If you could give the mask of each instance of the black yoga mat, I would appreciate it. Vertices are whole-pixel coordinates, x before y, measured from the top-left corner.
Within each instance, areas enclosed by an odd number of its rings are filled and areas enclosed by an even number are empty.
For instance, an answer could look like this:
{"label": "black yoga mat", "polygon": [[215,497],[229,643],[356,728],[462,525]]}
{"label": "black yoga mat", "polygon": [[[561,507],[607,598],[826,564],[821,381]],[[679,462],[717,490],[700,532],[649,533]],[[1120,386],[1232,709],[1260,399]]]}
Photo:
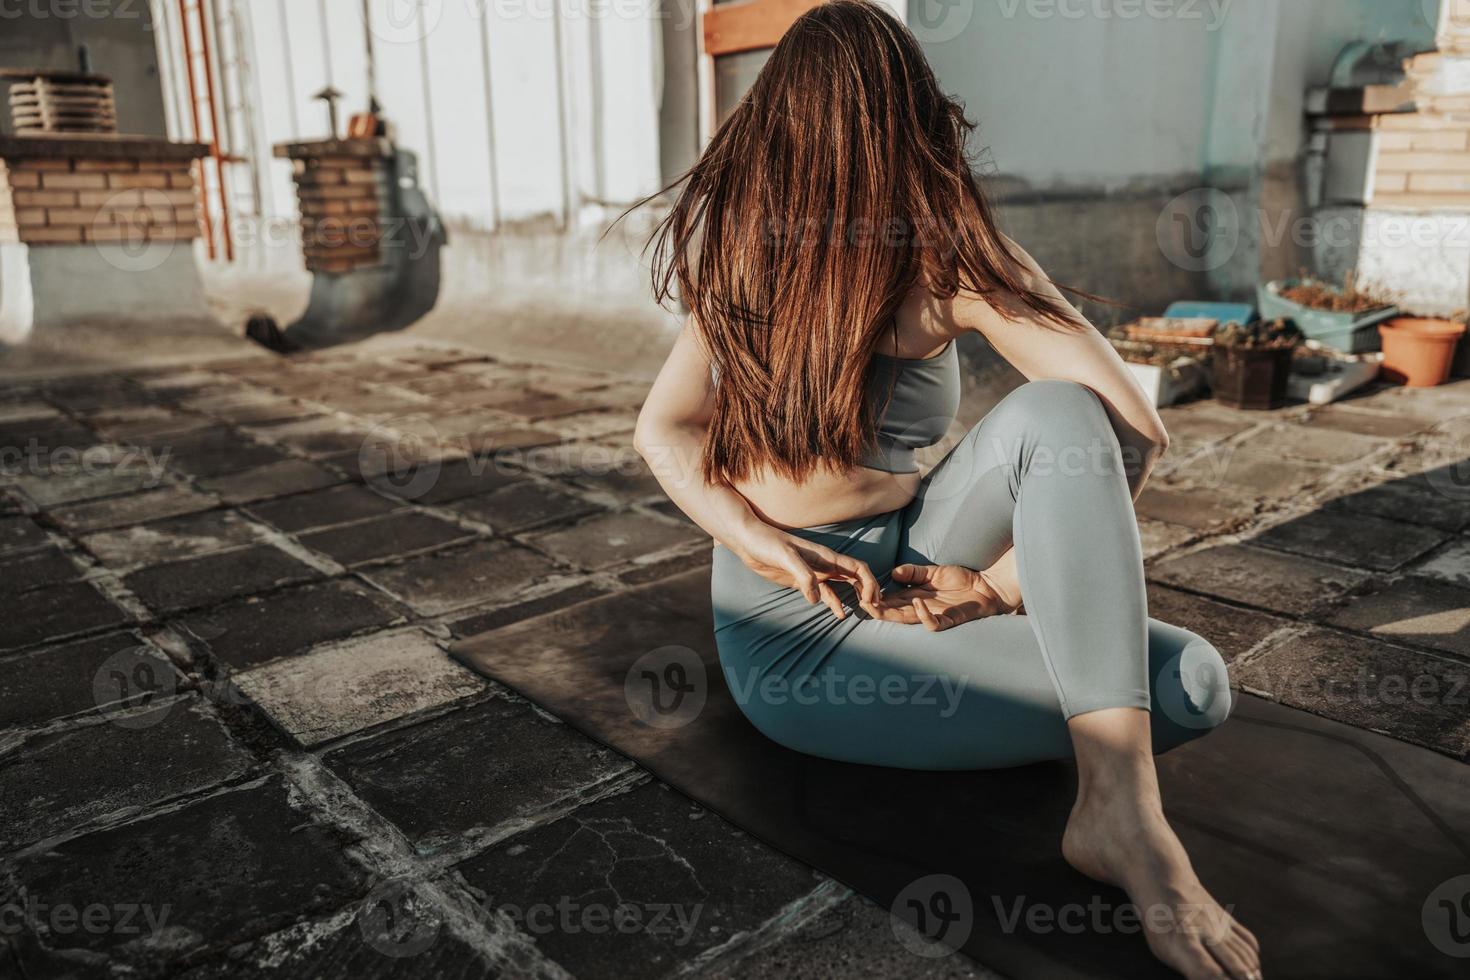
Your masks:
{"label": "black yoga mat", "polygon": [[[1074,772],[1063,762],[995,772],[920,773],[830,762],[799,755],[768,741],[745,721],[718,671],[709,612],[707,570],[580,605],[460,642],[452,651],[461,662],[513,688],[577,729],[634,759],[682,792],[782,851],[828,874],[980,961],[1016,978],[1141,978],[1174,976],[1153,960],[1125,911],[1125,895],[1071,871],[1059,854],[1059,839],[1073,795]],[[1205,883],[1262,940],[1267,978],[1464,978],[1470,963],[1440,949],[1470,953],[1470,877],[1470,835],[1470,768],[1436,753],[1244,695],[1229,722],[1208,737],[1159,758],[1166,808]],[[669,716],[686,723],[664,729],[637,720],[657,678],[662,707],[673,708],[680,687],[685,699]]]}

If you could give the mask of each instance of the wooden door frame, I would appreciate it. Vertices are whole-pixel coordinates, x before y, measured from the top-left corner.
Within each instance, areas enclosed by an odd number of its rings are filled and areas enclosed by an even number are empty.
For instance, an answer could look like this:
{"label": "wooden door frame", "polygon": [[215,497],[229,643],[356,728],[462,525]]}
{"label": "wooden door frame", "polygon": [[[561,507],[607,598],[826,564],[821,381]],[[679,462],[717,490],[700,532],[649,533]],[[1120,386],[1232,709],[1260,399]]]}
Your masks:
{"label": "wooden door frame", "polygon": [[740,2],[715,4],[712,0],[697,0],[697,9],[700,20],[699,41],[699,133],[702,146],[712,137],[716,125],[715,58],[723,56],[773,47],[795,19],[824,0],[744,0]]}

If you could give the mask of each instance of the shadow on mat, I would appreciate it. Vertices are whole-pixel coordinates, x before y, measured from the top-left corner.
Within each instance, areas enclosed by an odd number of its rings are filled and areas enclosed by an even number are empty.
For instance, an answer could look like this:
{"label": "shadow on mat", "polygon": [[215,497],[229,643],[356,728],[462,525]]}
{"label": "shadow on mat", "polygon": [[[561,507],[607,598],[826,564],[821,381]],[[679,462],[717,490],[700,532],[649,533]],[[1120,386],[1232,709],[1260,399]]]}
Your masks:
{"label": "shadow on mat", "polygon": [[[912,772],[825,761],[790,752],[764,738],[745,720],[722,675],[713,643],[707,569],[580,605],[458,643],[453,654],[467,665],[517,690],[579,730],[632,758],[662,779],[778,849],[836,878],[936,939],[1014,977],[1172,977],[1150,956],[1124,894],[1078,875],[1060,858],[1059,839],[1075,791],[1072,766],[1059,762],[991,772]],[[1167,810],[1206,885],[1261,937],[1268,977],[1459,977],[1470,945],[1470,770],[1458,759],[1248,695],[1240,695],[1232,719],[1208,736],[1158,757]],[[698,709],[668,728],[644,723],[633,700],[640,658],[670,650],[683,665],[678,683],[699,688]],[[1470,468],[1458,464],[1432,478],[1470,494]],[[1370,488],[1371,507],[1423,490]],[[1443,488],[1420,473],[1411,477],[1438,494]]]}

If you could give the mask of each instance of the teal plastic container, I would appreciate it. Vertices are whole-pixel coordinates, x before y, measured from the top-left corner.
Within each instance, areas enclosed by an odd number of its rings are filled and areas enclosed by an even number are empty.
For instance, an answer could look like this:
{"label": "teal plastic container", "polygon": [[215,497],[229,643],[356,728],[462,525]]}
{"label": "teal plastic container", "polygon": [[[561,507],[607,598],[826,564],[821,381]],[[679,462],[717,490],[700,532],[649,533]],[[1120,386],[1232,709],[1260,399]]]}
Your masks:
{"label": "teal plastic container", "polygon": [[1250,323],[1255,317],[1255,309],[1250,304],[1201,301],[1178,301],[1171,304],[1164,312],[1165,318],[1203,318],[1217,320],[1221,326],[1234,321],[1243,325]]}
{"label": "teal plastic container", "polygon": [[1306,307],[1283,297],[1279,290],[1297,285],[1300,280],[1283,280],[1259,285],[1257,307],[1262,320],[1290,319],[1305,337],[1345,353],[1359,353],[1379,350],[1381,342],[1377,325],[1399,314],[1397,306],[1387,306],[1361,313],[1335,312]]}

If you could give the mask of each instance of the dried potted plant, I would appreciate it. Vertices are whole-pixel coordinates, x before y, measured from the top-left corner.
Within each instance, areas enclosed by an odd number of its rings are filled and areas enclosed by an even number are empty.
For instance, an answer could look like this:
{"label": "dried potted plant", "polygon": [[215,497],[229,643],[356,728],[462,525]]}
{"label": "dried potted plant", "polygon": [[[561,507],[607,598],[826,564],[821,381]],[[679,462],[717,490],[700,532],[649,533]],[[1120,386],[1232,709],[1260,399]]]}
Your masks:
{"label": "dried potted plant", "polygon": [[1205,370],[1200,355],[1208,353],[1208,338],[1202,338],[1203,344],[1183,344],[1166,340],[1162,342],[1144,341],[1133,338],[1137,332],[1132,325],[1116,329],[1110,336],[1111,342],[1146,393],[1151,396],[1157,408],[1172,405],[1201,391],[1205,386]]}
{"label": "dried potted plant", "polygon": [[1202,317],[1183,318],[1177,317],[1143,317],[1134,322],[1126,325],[1120,329],[1128,340],[1162,344],[1186,344],[1207,343],[1219,326],[1219,320]]}
{"label": "dried potted plant", "polygon": [[1256,321],[1248,325],[1231,322],[1216,332],[1213,354],[1213,386],[1216,399],[1232,407],[1255,410],[1275,408],[1284,403],[1293,350],[1301,340],[1302,334],[1289,320],[1277,319],[1268,321]]}
{"label": "dried potted plant", "polygon": [[1305,337],[1350,354],[1380,349],[1376,325],[1398,314],[1396,307],[1381,297],[1358,287],[1352,273],[1346,276],[1342,287],[1303,274],[1299,278],[1264,283],[1258,289],[1258,311],[1263,320],[1286,319],[1292,321]]}

